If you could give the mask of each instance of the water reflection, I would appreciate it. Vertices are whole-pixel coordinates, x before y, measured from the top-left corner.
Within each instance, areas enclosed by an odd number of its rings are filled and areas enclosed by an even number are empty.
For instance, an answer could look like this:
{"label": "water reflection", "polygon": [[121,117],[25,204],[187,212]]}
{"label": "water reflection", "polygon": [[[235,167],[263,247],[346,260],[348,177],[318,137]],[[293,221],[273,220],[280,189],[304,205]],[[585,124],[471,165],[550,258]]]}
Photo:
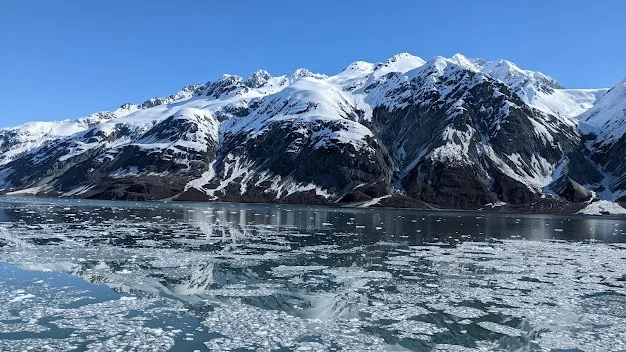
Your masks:
{"label": "water reflection", "polygon": [[[174,349],[181,347],[187,332],[197,349],[275,349],[428,350],[443,350],[455,348],[545,350],[553,348],[582,348],[586,350],[621,350],[626,340],[618,327],[626,324],[626,316],[620,313],[626,308],[626,247],[625,220],[619,218],[375,209],[332,208],[263,205],[137,203],[59,200],[36,200],[32,205],[23,200],[0,200],[0,259],[27,269],[56,271],[78,276],[91,283],[105,284],[118,293],[177,309],[200,322],[209,331],[200,337],[172,326],[172,340],[158,340]],[[10,300],[20,296],[4,287]],[[604,301],[611,309],[601,308]],[[26,301],[20,309],[30,307]]]}
{"label": "water reflection", "polygon": [[272,206],[232,209],[232,206],[217,206],[201,210],[189,209],[183,211],[185,220],[197,225],[199,229],[210,237],[217,231],[223,234],[232,231],[241,231],[244,235],[253,228],[264,225],[271,226],[274,231],[280,231],[293,229],[304,233],[355,233],[374,236],[378,239],[398,240],[402,238],[411,238],[410,242],[416,244],[435,241],[466,240],[483,240],[489,238],[523,238],[531,240],[598,240],[610,242],[623,240],[624,219],[570,216],[487,213],[446,213],[377,209],[368,210],[352,209],[297,208],[289,209]]}
{"label": "water reflection", "polygon": [[518,237],[535,240],[542,239],[620,241],[619,235],[623,234],[624,218],[559,215],[455,212],[414,211],[408,210],[305,207],[270,205],[202,204],[182,204],[117,202],[78,200],[46,200],[2,197],[0,201],[0,222],[12,222],[19,221],[35,224],[39,222],[59,223],[66,222],[102,221],[116,219],[123,221],[151,221],[157,223],[165,218],[169,221],[182,221],[195,224],[204,233],[212,237],[217,227],[222,234],[230,232],[221,230],[234,226],[245,234],[251,227],[264,225],[271,226],[276,231],[295,229],[309,233],[322,232],[338,232],[372,234],[385,238],[402,238],[406,236],[426,242],[440,240],[470,238],[474,239]]}

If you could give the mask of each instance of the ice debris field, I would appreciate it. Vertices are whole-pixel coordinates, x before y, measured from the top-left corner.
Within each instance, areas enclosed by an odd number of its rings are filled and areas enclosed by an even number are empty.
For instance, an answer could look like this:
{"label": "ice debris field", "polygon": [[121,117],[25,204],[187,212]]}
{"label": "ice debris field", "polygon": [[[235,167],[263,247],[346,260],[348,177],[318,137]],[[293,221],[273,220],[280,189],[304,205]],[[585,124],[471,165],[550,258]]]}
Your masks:
{"label": "ice debris field", "polygon": [[341,351],[626,351],[626,224],[624,218],[573,216],[418,212],[406,210],[346,209],[253,205],[186,206],[61,200],[31,204],[4,198],[0,202],[0,342],[1,351],[98,351],[107,350],[142,351],[193,350],[207,351]]}

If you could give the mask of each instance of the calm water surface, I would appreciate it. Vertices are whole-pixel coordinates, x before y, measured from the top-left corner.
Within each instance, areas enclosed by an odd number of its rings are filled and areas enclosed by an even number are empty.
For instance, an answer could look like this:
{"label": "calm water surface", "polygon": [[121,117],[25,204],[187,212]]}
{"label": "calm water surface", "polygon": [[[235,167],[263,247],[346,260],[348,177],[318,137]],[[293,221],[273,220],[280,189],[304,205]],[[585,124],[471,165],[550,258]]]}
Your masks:
{"label": "calm water surface", "polygon": [[0,351],[114,351],[195,351],[328,351],[626,351],[626,218],[310,207],[236,204],[178,204],[36,199],[0,197]]}

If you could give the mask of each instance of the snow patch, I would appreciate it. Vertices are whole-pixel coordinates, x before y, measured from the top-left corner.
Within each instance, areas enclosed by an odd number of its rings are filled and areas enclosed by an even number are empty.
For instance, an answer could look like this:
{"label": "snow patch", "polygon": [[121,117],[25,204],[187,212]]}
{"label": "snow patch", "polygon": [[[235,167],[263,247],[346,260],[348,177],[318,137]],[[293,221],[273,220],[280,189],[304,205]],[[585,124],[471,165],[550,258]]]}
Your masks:
{"label": "snow patch", "polygon": [[599,200],[588,205],[583,209],[579,211],[580,214],[595,215],[626,215],[626,209],[619,205],[618,203],[605,200]]}

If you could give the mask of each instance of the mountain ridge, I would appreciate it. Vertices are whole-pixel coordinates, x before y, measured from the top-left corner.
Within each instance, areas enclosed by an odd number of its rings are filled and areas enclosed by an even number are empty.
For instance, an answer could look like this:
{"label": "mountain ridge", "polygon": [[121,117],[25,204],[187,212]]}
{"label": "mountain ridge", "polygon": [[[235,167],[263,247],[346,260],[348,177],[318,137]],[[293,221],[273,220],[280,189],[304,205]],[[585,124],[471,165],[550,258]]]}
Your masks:
{"label": "mountain ridge", "polygon": [[626,184],[623,162],[602,158],[602,137],[579,125],[578,116],[596,107],[595,117],[611,110],[621,97],[606,99],[607,89],[568,90],[548,75],[521,69],[507,60],[487,61],[457,54],[450,58],[436,57],[428,61],[404,52],[380,63],[354,62],[333,77],[300,69],[289,75],[274,76],[262,69],[245,78],[228,74],[213,82],[190,85],[167,97],[149,99],[140,104],[125,103],[113,112],[101,112],[72,121],[32,123],[0,130],[0,188],[3,192],[95,198],[206,200],[358,204],[475,209],[491,204],[506,204],[514,208],[530,204],[545,204],[527,207],[531,212],[559,207],[571,212],[598,198],[619,201]]}

